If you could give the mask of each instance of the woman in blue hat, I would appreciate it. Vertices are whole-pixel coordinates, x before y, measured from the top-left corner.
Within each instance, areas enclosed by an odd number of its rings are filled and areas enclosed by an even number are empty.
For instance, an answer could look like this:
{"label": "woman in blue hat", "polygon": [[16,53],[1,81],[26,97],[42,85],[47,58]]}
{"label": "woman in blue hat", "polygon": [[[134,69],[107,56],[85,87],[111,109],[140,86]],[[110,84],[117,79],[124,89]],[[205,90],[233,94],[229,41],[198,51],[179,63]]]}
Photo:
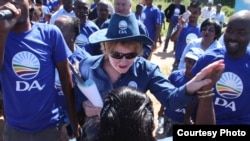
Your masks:
{"label": "woman in blue hat", "polygon": [[[103,54],[98,56],[92,56],[80,62],[79,67],[79,72],[81,77],[84,81],[90,79],[94,81],[103,100],[105,98],[110,90],[124,86],[128,86],[133,87],[144,93],[150,91],[164,107],[172,109],[180,108],[189,103],[196,97],[195,92],[199,90],[210,90],[219,77],[220,76],[214,77],[215,73],[223,71],[224,65],[222,60],[215,62],[204,69],[191,80],[182,86],[178,88],[170,83],[165,75],[161,72],[159,67],[151,62],[141,57],[139,57],[143,50],[142,47],[142,43],[152,45],[153,41],[144,35],[140,35],[134,14],[131,14],[124,16],[118,14],[114,14],[107,29],[103,29],[95,32],[89,38],[90,43],[101,43]],[[102,107],[95,107],[81,92],[78,87],[75,87],[76,99],[78,108],[83,108],[87,117],[92,117],[100,114]]]}

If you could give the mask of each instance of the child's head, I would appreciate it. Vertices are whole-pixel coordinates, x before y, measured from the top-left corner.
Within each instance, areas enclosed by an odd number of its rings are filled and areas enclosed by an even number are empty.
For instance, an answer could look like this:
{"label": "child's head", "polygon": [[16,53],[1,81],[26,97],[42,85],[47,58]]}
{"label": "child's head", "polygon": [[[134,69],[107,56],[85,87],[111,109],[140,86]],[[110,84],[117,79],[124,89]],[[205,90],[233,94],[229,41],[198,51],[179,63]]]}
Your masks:
{"label": "child's head", "polygon": [[199,58],[204,52],[201,48],[195,47],[191,47],[193,48],[190,48],[188,52],[187,52],[185,56],[186,72],[185,74],[188,75],[190,74],[190,71],[196,62]]}

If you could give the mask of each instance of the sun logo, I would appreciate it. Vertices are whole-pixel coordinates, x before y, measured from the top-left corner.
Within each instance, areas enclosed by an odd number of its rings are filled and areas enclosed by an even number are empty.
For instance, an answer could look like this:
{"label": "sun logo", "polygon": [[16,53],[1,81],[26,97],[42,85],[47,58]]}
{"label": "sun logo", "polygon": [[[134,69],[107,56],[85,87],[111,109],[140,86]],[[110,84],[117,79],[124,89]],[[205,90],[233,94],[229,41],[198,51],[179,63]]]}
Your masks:
{"label": "sun logo", "polygon": [[35,55],[31,53],[26,51],[23,51],[18,53],[13,57],[12,62],[12,68],[15,73],[18,77],[22,79],[29,80],[35,78],[39,72],[40,68],[40,63],[38,59]]}
{"label": "sun logo", "polygon": [[138,87],[137,83],[134,81],[130,81],[128,84],[128,86],[132,87],[137,89]]}
{"label": "sun logo", "polygon": [[128,24],[125,20],[121,20],[123,21],[120,21],[118,25],[119,29],[119,34],[127,34],[127,31],[126,30],[128,26]]}
{"label": "sun logo", "polygon": [[237,98],[242,94],[243,88],[243,84],[241,79],[235,74],[231,72],[224,72],[220,79],[216,84],[216,89],[218,94],[223,97],[228,99],[232,99]]}

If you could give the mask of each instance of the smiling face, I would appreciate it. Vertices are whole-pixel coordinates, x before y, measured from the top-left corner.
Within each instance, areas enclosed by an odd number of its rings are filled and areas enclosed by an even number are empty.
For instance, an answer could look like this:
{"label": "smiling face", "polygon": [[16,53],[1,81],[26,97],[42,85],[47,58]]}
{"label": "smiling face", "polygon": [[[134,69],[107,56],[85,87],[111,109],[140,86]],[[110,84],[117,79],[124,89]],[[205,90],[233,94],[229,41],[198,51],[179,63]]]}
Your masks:
{"label": "smiling face", "polygon": [[224,41],[227,51],[227,52],[230,56],[236,58],[241,57],[246,54],[245,53],[250,40],[250,30],[249,26],[250,22],[250,12],[246,10],[233,14],[229,20],[224,36]]}

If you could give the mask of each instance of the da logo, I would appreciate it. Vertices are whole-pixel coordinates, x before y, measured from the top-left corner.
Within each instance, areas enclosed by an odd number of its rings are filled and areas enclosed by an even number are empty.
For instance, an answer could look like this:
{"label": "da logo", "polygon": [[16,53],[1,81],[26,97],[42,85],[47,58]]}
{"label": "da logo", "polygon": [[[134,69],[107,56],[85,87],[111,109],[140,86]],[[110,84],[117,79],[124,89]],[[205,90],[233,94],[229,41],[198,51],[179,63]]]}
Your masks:
{"label": "da logo", "polygon": [[134,81],[130,81],[128,84],[128,86],[135,88],[138,88],[138,86],[136,82]]}
{"label": "da logo", "polygon": [[126,30],[128,26],[127,22],[123,20],[121,22],[120,20],[118,27],[119,25],[119,34],[127,34]]}
{"label": "da logo", "polygon": [[243,89],[243,84],[241,79],[236,74],[229,72],[224,72],[220,79],[216,84],[216,89],[218,94],[224,98],[230,99],[234,99],[239,97],[242,93]]}
{"label": "da logo", "polygon": [[20,52],[15,55],[12,60],[12,66],[13,70],[18,77],[25,80],[29,80],[34,78],[35,77],[36,77],[39,72],[40,68],[40,63],[37,57],[33,54],[29,52],[25,51],[21,52]]}

